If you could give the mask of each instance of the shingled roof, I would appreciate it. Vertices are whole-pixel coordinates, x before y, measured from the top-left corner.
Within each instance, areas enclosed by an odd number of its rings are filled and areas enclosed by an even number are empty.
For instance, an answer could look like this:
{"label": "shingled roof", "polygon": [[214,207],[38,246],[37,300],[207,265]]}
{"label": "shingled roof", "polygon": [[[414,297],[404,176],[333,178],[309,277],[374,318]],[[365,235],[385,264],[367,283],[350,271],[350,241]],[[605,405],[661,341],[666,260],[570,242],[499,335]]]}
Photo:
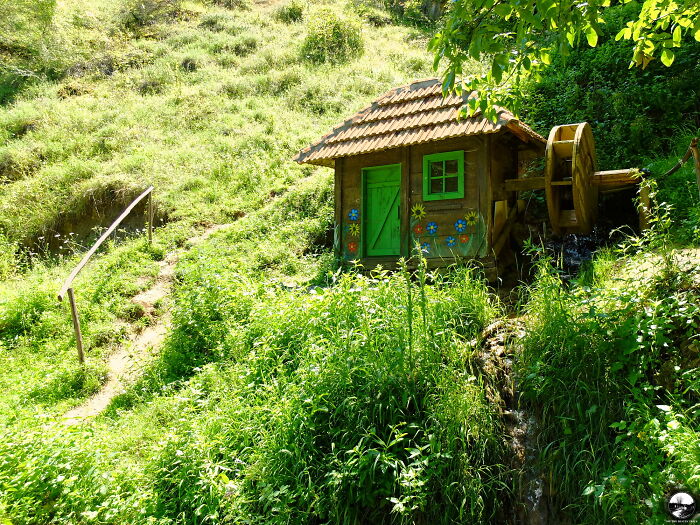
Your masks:
{"label": "shingled roof", "polygon": [[458,118],[459,110],[465,103],[467,96],[450,95],[443,97],[440,80],[428,79],[393,89],[380,97],[368,107],[362,110],[316,142],[303,150],[293,159],[297,162],[333,167],[336,158],[378,151],[461,136],[495,133],[506,128],[525,142],[533,140],[546,143],[545,139],[506,110],[498,108],[498,121],[494,123],[479,114],[468,118]]}

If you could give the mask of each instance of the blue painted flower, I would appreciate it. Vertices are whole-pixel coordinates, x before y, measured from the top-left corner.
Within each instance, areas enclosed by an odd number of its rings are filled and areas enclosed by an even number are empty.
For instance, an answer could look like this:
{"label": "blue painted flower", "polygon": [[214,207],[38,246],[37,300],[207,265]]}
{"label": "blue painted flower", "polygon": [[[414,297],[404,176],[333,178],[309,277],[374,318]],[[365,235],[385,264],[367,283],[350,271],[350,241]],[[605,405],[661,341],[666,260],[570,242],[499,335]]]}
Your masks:
{"label": "blue painted flower", "polygon": [[348,216],[349,220],[353,221],[357,221],[359,218],[359,210],[354,208],[349,211]]}
{"label": "blue painted flower", "polygon": [[424,253],[430,253],[430,243],[428,242],[424,242],[422,243],[421,244],[421,251]]}
{"label": "blue painted flower", "polygon": [[454,225],[455,229],[458,233],[462,233],[466,230],[467,224],[466,220],[462,219],[458,219],[455,223]]}
{"label": "blue painted flower", "polygon": [[433,222],[429,222],[426,226],[426,231],[431,235],[436,235],[437,231],[438,231],[438,227],[437,223]]}
{"label": "blue painted flower", "polygon": [[450,247],[455,246],[456,242],[456,241],[455,237],[451,236],[448,236],[446,239],[446,243],[448,247]]}

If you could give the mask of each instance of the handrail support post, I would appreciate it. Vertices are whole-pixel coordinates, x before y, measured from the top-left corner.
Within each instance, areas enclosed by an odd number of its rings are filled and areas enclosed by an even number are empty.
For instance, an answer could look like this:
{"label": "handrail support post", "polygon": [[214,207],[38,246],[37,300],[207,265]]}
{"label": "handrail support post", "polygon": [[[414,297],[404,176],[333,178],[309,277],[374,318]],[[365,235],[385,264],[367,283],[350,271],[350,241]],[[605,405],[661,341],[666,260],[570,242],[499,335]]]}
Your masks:
{"label": "handrail support post", "polygon": [[71,307],[72,319],[75,333],[78,356],[79,361],[82,365],[85,362],[83,348],[83,344],[79,318],[76,304],[72,287],[67,289],[67,293]]}
{"label": "handrail support post", "polygon": [[149,244],[152,244],[153,219],[153,205],[152,190],[149,194],[148,203],[148,240]]}

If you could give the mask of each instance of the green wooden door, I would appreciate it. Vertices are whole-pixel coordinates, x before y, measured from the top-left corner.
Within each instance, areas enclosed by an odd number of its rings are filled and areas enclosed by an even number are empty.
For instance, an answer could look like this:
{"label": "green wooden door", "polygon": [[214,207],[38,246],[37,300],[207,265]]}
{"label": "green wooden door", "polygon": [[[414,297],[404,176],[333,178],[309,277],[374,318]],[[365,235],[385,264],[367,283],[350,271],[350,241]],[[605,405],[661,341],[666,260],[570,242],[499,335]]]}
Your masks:
{"label": "green wooden door", "polygon": [[400,252],[400,201],[401,165],[388,165],[363,169],[364,193],[364,224],[365,256],[398,256]]}

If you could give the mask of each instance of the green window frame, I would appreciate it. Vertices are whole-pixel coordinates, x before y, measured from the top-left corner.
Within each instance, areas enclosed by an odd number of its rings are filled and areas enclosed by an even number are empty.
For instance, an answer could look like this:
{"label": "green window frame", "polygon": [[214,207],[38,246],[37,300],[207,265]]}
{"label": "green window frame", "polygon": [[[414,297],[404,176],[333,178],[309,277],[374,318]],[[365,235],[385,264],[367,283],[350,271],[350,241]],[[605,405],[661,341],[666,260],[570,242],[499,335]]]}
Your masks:
{"label": "green window frame", "polygon": [[426,155],[423,158],[423,200],[425,201],[464,198],[464,150],[455,151]]}

